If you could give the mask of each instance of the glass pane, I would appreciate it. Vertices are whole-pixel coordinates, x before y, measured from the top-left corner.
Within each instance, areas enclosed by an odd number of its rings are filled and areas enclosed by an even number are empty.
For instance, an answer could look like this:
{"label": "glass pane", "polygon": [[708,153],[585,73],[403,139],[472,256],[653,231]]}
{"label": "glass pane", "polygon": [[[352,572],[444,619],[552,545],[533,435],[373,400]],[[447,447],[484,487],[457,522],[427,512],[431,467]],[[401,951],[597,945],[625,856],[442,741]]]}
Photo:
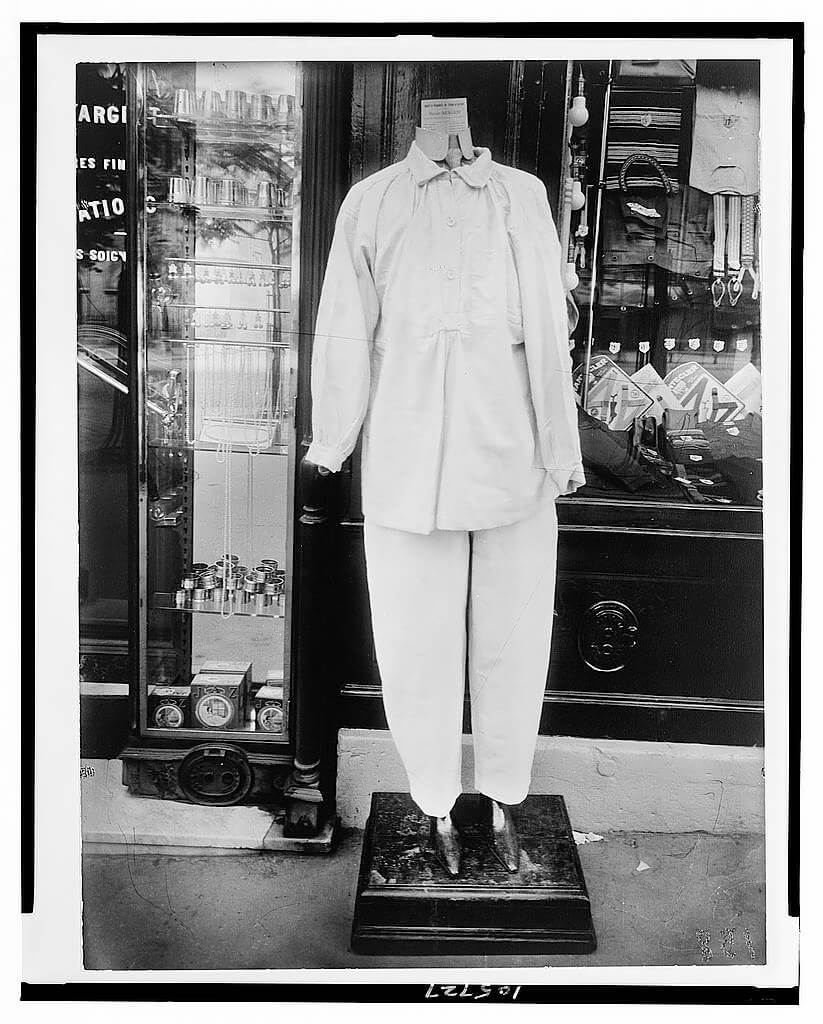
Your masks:
{"label": "glass pane", "polygon": [[285,668],[290,526],[291,383],[293,198],[296,166],[295,65],[272,63],[151,65],[146,75],[145,382],[147,475],[149,644],[147,658],[149,726],[244,731],[282,740],[286,730],[287,684]]}
{"label": "glass pane", "polygon": [[127,337],[129,315],[125,217],[127,131],[125,78],[122,66],[114,64],[78,64],[76,81],[77,315],[80,599],[81,677],[84,681],[127,681],[126,652],[128,629],[127,557],[127,396],[128,386]]}
{"label": "glass pane", "polygon": [[[759,76],[756,62],[675,61],[611,62],[611,88],[598,97],[596,84],[588,88],[594,117],[572,137],[573,175],[590,187],[586,211],[572,215],[570,255],[581,281],[574,294],[582,315],[574,336],[575,376],[587,486],[578,494],[722,505],[759,506],[762,492],[759,260]],[[596,264],[591,267],[596,236]]]}

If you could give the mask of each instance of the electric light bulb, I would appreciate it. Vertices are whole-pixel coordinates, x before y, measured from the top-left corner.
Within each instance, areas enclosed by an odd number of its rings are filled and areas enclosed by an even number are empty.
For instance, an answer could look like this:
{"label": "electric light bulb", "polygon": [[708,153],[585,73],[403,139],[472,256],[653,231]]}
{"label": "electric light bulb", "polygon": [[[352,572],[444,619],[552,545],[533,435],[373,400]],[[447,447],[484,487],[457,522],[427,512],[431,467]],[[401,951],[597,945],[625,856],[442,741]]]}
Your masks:
{"label": "electric light bulb", "polygon": [[572,291],[579,285],[579,278],[577,274],[573,263],[567,263],[564,275],[564,282],[567,290]]}
{"label": "electric light bulb", "polygon": [[581,127],[586,124],[589,118],[589,113],[586,104],[586,100],[585,96],[581,94],[573,98],[572,104],[569,110],[568,116],[569,122],[573,127]]}

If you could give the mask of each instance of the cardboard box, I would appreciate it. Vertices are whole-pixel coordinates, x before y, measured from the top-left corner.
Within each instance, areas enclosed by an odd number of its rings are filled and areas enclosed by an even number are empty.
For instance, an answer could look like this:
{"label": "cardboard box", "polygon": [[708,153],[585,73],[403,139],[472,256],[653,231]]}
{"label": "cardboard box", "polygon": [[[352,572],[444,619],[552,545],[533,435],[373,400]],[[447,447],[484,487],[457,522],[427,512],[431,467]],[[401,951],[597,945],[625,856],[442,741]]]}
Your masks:
{"label": "cardboard box", "polygon": [[247,688],[251,685],[252,679],[252,670],[253,666],[251,661],[215,661],[205,661],[200,669],[200,673],[211,674],[216,673],[220,674],[241,675],[245,676],[245,684]]}
{"label": "cardboard box", "polygon": [[174,729],[183,728],[189,725],[190,717],[191,687],[179,685],[151,685],[148,689],[148,698],[147,702],[149,727],[168,729]]}
{"label": "cardboard box", "polygon": [[209,729],[231,729],[236,730],[244,728],[247,687],[246,675],[239,673],[207,672],[201,671],[195,677],[191,685],[191,719],[193,727],[201,727]]}
{"label": "cardboard box", "polygon": [[260,687],[254,695],[252,703],[255,710],[257,730],[279,734],[284,734],[284,689],[282,683],[267,683]]}

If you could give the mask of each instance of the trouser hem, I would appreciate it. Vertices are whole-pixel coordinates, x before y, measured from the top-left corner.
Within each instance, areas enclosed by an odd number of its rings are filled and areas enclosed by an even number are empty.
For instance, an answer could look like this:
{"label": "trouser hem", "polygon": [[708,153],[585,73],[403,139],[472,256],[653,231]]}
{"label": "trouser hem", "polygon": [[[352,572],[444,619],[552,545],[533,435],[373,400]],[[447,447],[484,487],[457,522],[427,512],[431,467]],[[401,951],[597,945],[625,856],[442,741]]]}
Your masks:
{"label": "trouser hem", "polygon": [[522,803],[528,794],[529,784],[515,788],[504,786],[491,782],[486,783],[481,780],[475,780],[475,787],[480,793],[499,803],[514,806]]}
{"label": "trouser hem", "polygon": [[423,813],[430,817],[435,817],[442,818],[449,814],[453,807],[460,793],[457,791],[451,799],[433,798],[426,798],[411,792],[410,794],[414,802]]}

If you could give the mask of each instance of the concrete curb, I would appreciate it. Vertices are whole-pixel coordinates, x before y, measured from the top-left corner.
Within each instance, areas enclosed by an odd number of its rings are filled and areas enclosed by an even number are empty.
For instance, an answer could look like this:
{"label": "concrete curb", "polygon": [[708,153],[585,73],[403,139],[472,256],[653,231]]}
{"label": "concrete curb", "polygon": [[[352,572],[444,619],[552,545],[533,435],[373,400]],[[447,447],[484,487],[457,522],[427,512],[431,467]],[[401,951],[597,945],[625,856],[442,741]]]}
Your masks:
{"label": "concrete curb", "polygon": [[208,853],[210,849],[229,850],[249,849],[264,850],[266,837],[273,825],[273,815],[257,807],[208,807],[131,795],[121,782],[122,763],[119,759],[107,760],[84,760],[83,764],[94,768],[94,775],[81,780],[81,810],[84,847],[88,852],[111,852],[114,848],[129,853],[139,846],[186,848],[195,853]]}
{"label": "concrete curb", "polygon": [[[625,831],[661,833],[707,832],[719,834],[764,833],[763,750],[758,748],[583,739],[564,737],[539,737],[530,792],[563,794],[576,831],[605,833]],[[256,807],[206,807],[134,796],[121,784],[122,763],[116,759],[83,761],[96,771],[81,781],[83,841],[87,852],[150,852],[161,848],[169,852],[208,853],[279,848],[274,842],[275,822],[271,813]],[[339,732],[337,808],[343,827],[364,828],[373,791],[407,790],[406,778],[390,735],[384,731],[347,729]],[[464,789],[472,791],[473,757],[470,737],[464,737]]]}
{"label": "concrete curb", "polygon": [[[761,833],[765,831],[763,748],[551,737],[539,737],[533,770],[532,793],[558,793],[564,796],[575,830],[602,832],[633,831],[667,833],[702,831],[723,834]],[[408,791],[406,778],[390,735],[384,731],[341,729],[338,740],[337,809],[344,827],[364,827],[373,791]],[[473,757],[470,737],[463,737],[463,789],[472,791]]]}

